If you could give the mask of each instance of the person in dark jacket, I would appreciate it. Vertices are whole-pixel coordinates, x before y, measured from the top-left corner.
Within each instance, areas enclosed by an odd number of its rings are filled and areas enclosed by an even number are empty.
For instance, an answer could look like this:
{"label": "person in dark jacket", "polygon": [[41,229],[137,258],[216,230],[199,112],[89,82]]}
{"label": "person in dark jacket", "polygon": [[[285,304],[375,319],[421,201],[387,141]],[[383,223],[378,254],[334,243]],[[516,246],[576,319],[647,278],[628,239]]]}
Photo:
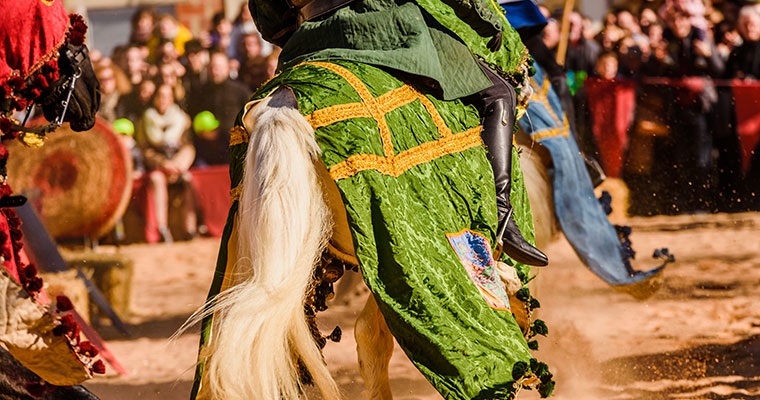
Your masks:
{"label": "person in dark jacket", "polygon": [[209,58],[208,73],[208,81],[199,86],[197,91],[193,90],[187,97],[188,111],[193,118],[203,111],[210,111],[219,121],[218,136],[210,140],[195,136],[194,143],[197,151],[195,165],[223,165],[229,163],[229,131],[232,127],[238,112],[247,101],[251,91],[244,85],[230,78],[230,61],[224,50],[211,50]]}

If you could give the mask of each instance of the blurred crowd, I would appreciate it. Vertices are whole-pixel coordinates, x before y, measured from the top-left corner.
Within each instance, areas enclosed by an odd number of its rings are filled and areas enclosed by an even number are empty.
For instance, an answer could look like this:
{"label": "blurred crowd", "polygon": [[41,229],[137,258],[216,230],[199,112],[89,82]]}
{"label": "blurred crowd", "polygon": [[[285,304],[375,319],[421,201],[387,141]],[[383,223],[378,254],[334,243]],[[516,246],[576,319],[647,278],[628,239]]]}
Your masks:
{"label": "blurred crowd", "polygon": [[[576,109],[571,112],[580,146],[586,154],[595,154],[608,177],[623,179],[631,189],[629,213],[641,215],[760,210],[760,161],[756,158],[757,132],[742,132],[737,109],[760,96],[760,87],[737,97],[737,82],[748,82],[760,78],[760,4],[725,1],[712,7],[699,0],[665,0],[662,5],[637,9],[619,8],[609,11],[601,21],[593,21],[575,10],[569,15],[540,6],[548,21],[541,38],[555,53],[560,45],[563,17],[569,28],[564,64]],[[160,239],[173,241],[169,225],[170,186],[181,188],[183,236],[193,237],[203,232],[203,220],[198,222],[189,169],[228,164],[229,131],[237,114],[252,92],[274,75],[280,49],[262,40],[253,22],[246,3],[242,4],[235,20],[227,20],[222,12],[213,16],[208,31],[195,35],[170,14],[159,14],[150,6],[139,7],[131,19],[130,36],[109,55],[93,50],[91,55],[102,90],[100,117],[113,125],[132,151],[137,181],[142,180],[153,206]]]}
{"label": "blurred crowd", "polygon": [[237,17],[230,22],[222,12],[214,15],[207,31],[195,36],[171,14],[158,14],[152,6],[139,7],[131,19],[129,39],[107,55],[92,50],[91,58],[101,84],[102,100],[99,116],[113,125],[131,150],[135,168],[135,177],[146,184],[161,240],[169,242],[173,240],[168,224],[170,187],[175,186],[181,189],[182,233],[189,238],[204,232],[202,222],[198,223],[189,169],[228,164],[229,131],[237,114],[254,90],[274,75],[277,63],[278,49],[262,40],[253,22],[247,4],[243,4]]}
{"label": "blurred crowd", "polygon": [[[574,10],[566,19],[569,23],[568,43],[564,63],[574,100],[578,134],[581,146],[587,153],[596,154],[608,176],[624,179],[631,190],[630,212],[634,214],[667,214],[757,210],[760,206],[757,193],[760,188],[760,158],[756,154],[758,126],[747,128],[743,121],[750,117],[745,110],[757,109],[760,87],[754,83],[760,76],[760,4],[729,1],[714,3],[697,0],[666,0],[657,7],[644,6],[640,9],[618,8],[607,12],[602,21],[594,22]],[[559,45],[563,17],[562,10],[554,12],[544,7],[542,11],[549,21],[543,32],[544,44],[556,51]]]}

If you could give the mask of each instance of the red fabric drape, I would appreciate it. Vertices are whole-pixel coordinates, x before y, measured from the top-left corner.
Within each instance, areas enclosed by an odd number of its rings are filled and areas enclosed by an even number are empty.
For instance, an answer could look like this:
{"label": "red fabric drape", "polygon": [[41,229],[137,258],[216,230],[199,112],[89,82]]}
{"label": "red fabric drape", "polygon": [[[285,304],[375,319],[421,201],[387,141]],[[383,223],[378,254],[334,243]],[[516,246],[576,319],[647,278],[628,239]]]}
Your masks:
{"label": "red fabric drape", "polygon": [[739,80],[734,80],[732,84],[733,93],[735,101],[735,108],[737,127],[737,134],[740,141],[742,152],[742,170],[745,174],[749,171],[756,147],[760,141],[760,83],[747,82]]}
{"label": "red fabric drape", "polygon": [[203,215],[203,221],[207,227],[210,235],[217,237],[221,237],[225,226],[231,202],[229,191],[231,184],[229,173],[229,169],[227,165],[221,165],[217,166],[212,166],[200,169],[191,169],[193,179],[193,183],[199,208]]}
{"label": "red fabric drape", "polygon": [[69,22],[69,18],[63,4],[63,0],[0,0],[0,9],[4,13],[0,21],[0,83],[5,81],[10,74],[12,70],[17,70],[24,77],[33,72],[35,68],[57,54],[57,50],[64,41]]}
{"label": "red fabric drape", "polygon": [[[229,169],[227,165],[194,168],[190,170],[192,177],[192,184],[195,191],[198,209],[203,216],[203,222],[208,229],[208,233],[215,237],[221,237],[225,226],[229,209],[231,205]],[[133,188],[133,197],[137,200],[144,217],[144,232],[146,243],[158,243],[161,239],[156,220],[152,191],[144,178],[135,180]]]}
{"label": "red fabric drape", "polygon": [[624,158],[628,143],[628,130],[633,121],[635,105],[635,83],[631,81],[603,80],[595,78],[589,78],[584,82],[587,95],[588,108],[591,113],[591,120],[592,132],[600,153],[600,161],[605,172],[609,177],[616,178],[620,177],[622,170]]}

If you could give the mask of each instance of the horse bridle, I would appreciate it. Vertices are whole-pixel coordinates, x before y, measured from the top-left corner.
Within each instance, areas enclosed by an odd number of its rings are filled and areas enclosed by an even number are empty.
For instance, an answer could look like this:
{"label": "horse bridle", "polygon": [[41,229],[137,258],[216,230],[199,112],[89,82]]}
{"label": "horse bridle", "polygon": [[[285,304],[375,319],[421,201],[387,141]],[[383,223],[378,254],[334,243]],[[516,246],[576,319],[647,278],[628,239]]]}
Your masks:
{"label": "horse bridle", "polygon": [[[82,64],[88,59],[88,51],[85,45],[76,46],[66,45],[65,50],[61,51],[61,57],[65,57],[65,61],[71,69],[71,74],[60,78],[53,84],[50,92],[36,103],[43,105],[51,105],[65,93],[65,97],[61,101],[62,112],[53,121],[46,125],[42,125],[27,127],[25,125],[31,112],[33,102],[27,106],[25,119],[20,125],[12,121],[11,130],[19,132],[19,136],[30,134],[43,137],[48,133],[52,132],[63,124],[77,81],[82,75]],[[18,207],[26,204],[26,197],[19,195],[10,195],[0,198],[0,208]],[[0,163],[0,183],[4,183],[7,179],[7,160],[2,159]],[[10,114],[10,102],[4,102],[0,107],[5,115]],[[33,79],[33,75],[26,80]]]}
{"label": "horse bridle", "polygon": [[[52,84],[52,90],[36,103],[42,105],[49,105],[60,99],[60,103],[62,110],[58,116],[47,125],[42,125],[27,127],[25,125],[28,119],[32,107],[35,103],[30,103],[26,109],[26,116],[24,120],[20,125],[14,122],[12,126],[13,130],[23,134],[29,133],[42,136],[55,130],[63,124],[77,81],[82,76],[82,65],[88,58],[88,51],[87,47],[83,45],[78,46],[66,45],[62,48],[61,55],[65,60],[72,71],[70,75],[62,77]],[[60,97],[65,91],[65,97]]]}

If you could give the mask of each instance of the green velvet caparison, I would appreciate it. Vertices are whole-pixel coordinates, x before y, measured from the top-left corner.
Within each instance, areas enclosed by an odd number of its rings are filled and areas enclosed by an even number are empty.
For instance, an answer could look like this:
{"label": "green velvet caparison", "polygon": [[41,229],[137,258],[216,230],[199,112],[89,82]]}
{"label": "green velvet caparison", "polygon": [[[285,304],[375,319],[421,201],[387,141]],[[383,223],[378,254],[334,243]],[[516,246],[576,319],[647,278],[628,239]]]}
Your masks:
{"label": "green velvet caparison", "polygon": [[[411,360],[446,399],[511,398],[514,394],[513,365],[518,362],[529,363],[532,357],[523,335],[510,312],[489,307],[446,237],[466,229],[475,232],[494,242],[497,219],[492,171],[479,138],[479,116],[476,110],[457,101],[443,102],[428,95],[411,99],[404,82],[373,66],[345,61],[336,61],[328,64],[308,63],[286,70],[260,89],[254,98],[262,98],[279,86],[290,86],[298,100],[300,112],[316,126],[316,139],[322,151],[322,160],[334,176],[344,201],[361,271],[394,336]],[[516,156],[512,199],[520,229],[532,239],[533,226],[519,166]],[[233,188],[240,184],[246,143],[231,147],[232,160],[231,171]],[[326,113],[326,125],[318,125],[319,111],[351,103],[366,106],[355,117]],[[368,155],[367,159],[402,164],[406,155],[415,159],[401,167],[387,169],[381,163],[351,163],[360,155]],[[346,72],[366,91],[364,101],[356,89],[335,70]],[[227,253],[220,253],[217,277],[223,276]],[[367,95],[382,105],[383,114],[367,105]],[[386,126],[390,143],[383,141],[377,117]],[[451,141],[443,142],[441,128],[435,121],[443,122]],[[385,96],[395,90],[408,100],[395,100]],[[529,275],[529,266],[517,265],[524,277]],[[438,120],[426,106],[433,104]],[[469,134],[475,141],[459,140]],[[341,166],[353,166],[340,174]]]}

